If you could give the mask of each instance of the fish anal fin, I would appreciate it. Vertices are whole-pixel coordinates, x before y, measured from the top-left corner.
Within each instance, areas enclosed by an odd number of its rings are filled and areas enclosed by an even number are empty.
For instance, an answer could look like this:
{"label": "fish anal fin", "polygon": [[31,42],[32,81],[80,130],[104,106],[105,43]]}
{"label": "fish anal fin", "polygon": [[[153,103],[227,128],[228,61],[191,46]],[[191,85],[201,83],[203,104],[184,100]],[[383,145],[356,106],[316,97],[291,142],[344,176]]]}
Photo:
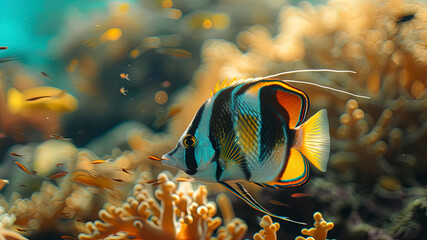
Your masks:
{"label": "fish anal fin", "polygon": [[295,148],[291,148],[289,158],[287,163],[284,167],[284,170],[281,176],[278,177],[276,181],[267,182],[266,185],[278,187],[292,187],[299,186],[303,184],[308,180],[309,174],[309,168],[308,163],[304,156]]}
{"label": "fish anal fin", "polygon": [[318,169],[323,172],[325,172],[327,168],[328,158],[329,160],[330,146],[329,123],[328,124],[327,112],[324,108],[315,114],[298,128],[295,136],[294,147],[298,149],[308,160],[312,164]]}

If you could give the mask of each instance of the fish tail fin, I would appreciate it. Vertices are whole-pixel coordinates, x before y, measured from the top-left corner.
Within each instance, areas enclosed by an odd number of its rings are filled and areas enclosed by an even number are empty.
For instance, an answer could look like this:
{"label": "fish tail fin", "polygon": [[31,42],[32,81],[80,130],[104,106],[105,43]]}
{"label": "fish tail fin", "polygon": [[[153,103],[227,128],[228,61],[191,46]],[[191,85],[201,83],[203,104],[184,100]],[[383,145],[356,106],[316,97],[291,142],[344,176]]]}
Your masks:
{"label": "fish tail fin", "polygon": [[23,94],[16,89],[14,88],[9,88],[8,92],[7,101],[7,105],[8,109],[11,113],[15,113],[19,112],[22,108],[24,104],[23,98]]}
{"label": "fish tail fin", "polygon": [[293,147],[297,149],[302,155],[318,169],[323,172],[325,172],[327,168],[327,164],[329,159],[330,149],[330,145],[329,126],[326,108],[319,111],[304,123],[296,129],[295,141]]}

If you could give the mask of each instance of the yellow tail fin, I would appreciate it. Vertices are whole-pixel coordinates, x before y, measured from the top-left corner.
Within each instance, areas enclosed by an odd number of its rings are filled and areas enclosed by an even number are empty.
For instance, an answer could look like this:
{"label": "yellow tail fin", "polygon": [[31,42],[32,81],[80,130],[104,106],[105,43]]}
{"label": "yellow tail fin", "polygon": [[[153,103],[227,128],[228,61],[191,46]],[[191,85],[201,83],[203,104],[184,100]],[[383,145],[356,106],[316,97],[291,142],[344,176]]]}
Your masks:
{"label": "yellow tail fin", "polygon": [[298,131],[296,132],[294,147],[298,149],[313,165],[321,171],[324,172],[326,171],[329,157],[330,149],[329,122],[328,124],[327,111],[323,108],[299,127],[295,129]]}
{"label": "yellow tail fin", "polygon": [[16,113],[20,111],[24,103],[23,96],[21,92],[14,88],[9,88],[8,93],[7,100],[7,104],[8,110],[12,113]]}

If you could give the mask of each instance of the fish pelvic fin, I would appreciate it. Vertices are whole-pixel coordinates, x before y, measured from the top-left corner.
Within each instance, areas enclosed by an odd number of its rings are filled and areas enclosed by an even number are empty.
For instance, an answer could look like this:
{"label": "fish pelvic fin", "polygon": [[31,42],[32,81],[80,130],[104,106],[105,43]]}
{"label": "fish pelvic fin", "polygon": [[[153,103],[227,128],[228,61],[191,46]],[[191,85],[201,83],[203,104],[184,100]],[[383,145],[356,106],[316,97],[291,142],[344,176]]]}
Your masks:
{"label": "fish pelvic fin", "polygon": [[293,147],[300,152],[303,156],[305,158],[318,169],[323,172],[325,172],[327,168],[327,164],[329,159],[330,149],[330,143],[329,126],[326,109],[322,109],[305,122],[299,127],[295,128],[296,132],[295,139]]}
{"label": "fish pelvic fin", "polygon": [[23,94],[16,89],[14,88],[9,88],[8,92],[7,101],[7,106],[8,110],[12,113],[17,113],[23,108],[24,104]]}
{"label": "fish pelvic fin", "polygon": [[[244,187],[244,186],[237,182],[229,184],[229,183],[221,181],[218,182],[221,184],[228,190],[248,204],[248,205],[257,210],[263,213],[276,218],[295,223],[297,224],[306,225],[306,223],[295,221],[288,218],[289,217],[281,216],[272,213],[259,204],[249,193]],[[231,184],[235,185],[235,187],[234,188]]]}

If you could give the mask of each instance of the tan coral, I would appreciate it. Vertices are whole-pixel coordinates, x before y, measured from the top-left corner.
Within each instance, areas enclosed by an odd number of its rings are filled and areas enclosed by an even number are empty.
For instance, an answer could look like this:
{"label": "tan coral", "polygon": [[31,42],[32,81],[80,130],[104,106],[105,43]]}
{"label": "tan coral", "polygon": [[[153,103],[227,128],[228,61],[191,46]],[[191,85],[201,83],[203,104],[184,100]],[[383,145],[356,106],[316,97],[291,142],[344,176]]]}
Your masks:
{"label": "tan coral", "polygon": [[314,225],[315,227],[314,228],[306,229],[305,228],[301,230],[301,233],[305,235],[312,236],[307,238],[302,237],[298,237],[294,240],[325,240],[327,237],[327,232],[332,229],[333,229],[335,223],[331,222],[326,222],[323,218],[321,213],[320,212],[316,212],[313,216],[315,221]]}
{"label": "tan coral", "polygon": [[260,225],[262,228],[264,228],[254,235],[254,240],[276,240],[277,238],[276,233],[279,229],[280,228],[280,224],[278,223],[273,223],[273,222],[270,216],[266,215],[262,218]]}
{"label": "tan coral", "polygon": [[[145,239],[207,239],[212,235],[213,231],[221,225],[221,219],[215,216],[217,209],[216,204],[212,202],[207,202],[207,189],[203,186],[199,186],[195,191],[190,182],[180,182],[178,188],[176,183],[170,179],[169,173],[161,173],[158,177],[158,188],[153,192],[152,185],[147,183],[150,179],[150,174],[147,172],[142,172],[135,185],[133,197],[129,197],[119,208],[108,203],[99,213],[100,221],[85,223],[86,232],[79,235],[79,240],[94,239],[125,239],[129,236]],[[246,231],[245,225],[241,220],[229,225],[225,236],[231,239],[240,239]]]}

